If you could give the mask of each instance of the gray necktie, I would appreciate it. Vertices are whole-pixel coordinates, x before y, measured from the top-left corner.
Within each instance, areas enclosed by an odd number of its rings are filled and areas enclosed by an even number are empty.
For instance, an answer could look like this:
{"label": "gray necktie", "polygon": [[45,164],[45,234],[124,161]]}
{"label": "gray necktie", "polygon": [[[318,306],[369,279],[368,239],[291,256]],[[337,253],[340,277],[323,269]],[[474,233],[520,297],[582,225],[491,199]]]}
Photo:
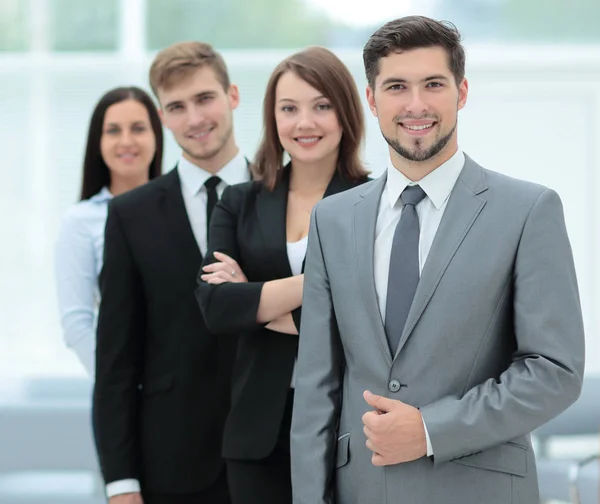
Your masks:
{"label": "gray necktie", "polygon": [[415,207],[426,195],[419,185],[407,186],[401,195],[401,200],[404,206],[401,216],[394,233],[390,261],[385,318],[385,330],[392,355],[395,355],[414,296],[420,278],[419,265],[419,234],[420,230],[418,215]]}

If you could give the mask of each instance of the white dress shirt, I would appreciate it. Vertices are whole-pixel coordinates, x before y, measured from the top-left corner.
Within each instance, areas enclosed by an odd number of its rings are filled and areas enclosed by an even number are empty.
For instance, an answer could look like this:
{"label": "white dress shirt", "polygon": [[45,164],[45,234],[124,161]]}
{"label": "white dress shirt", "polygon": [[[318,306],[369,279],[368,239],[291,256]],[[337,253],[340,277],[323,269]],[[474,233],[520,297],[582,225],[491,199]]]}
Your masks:
{"label": "white dress shirt", "polygon": [[[374,275],[376,291],[381,316],[384,323],[387,295],[389,268],[394,233],[402,212],[401,194],[408,185],[419,185],[424,191],[426,196],[416,207],[420,225],[419,248],[419,267],[420,273],[425,264],[444,212],[450,195],[464,165],[465,156],[459,148],[456,153],[447,161],[419,181],[413,182],[394,167],[390,160],[387,170],[387,181],[382,193],[377,216],[374,252]],[[424,423],[427,442],[427,456],[434,455],[427,429]]]}
{"label": "white dress shirt", "polygon": [[96,326],[99,300],[98,277],[102,267],[104,240],[104,231],[107,215],[108,202],[113,196],[105,186],[101,191],[87,200],[82,201],[70,208],[64,216],[55,249],[55,271],[57,295],[64,340],[69,348],[73,349],[89,376],[93,379],[95,371]]}
{"label": "white dress shirt", "polygon": [[[207,248],[207,215],[206,211],[207,201],[207,190],[204,184],[213,174],[197,166],[181,155],[177,168],[181,183],[181,189],[186,210],[196,241],[203,256],[206,254]],[[222,168],[215,175],[222,179],[216,188],[219,199],[228,185],[233,185],[251,180],[246,158],[240,151],[233,159]]]}
{"label": "white dress shirt", "polygon": [[[207,201],[207,191],[204,184],[213,174],[192,163],[181,154],[177,167],[185,209],[196,241],[203,256],[207,253],[207,215],[206,211]],[[218,171],[215,175],[222,179],[216,188],[219,199],[227,186],[245,182],[251,179],[246,157],[239,151],[235,157]],[[126,479],[112,482],[105,486],[108,498],[121,494],[139,492],[141,488],[138,479]]]}

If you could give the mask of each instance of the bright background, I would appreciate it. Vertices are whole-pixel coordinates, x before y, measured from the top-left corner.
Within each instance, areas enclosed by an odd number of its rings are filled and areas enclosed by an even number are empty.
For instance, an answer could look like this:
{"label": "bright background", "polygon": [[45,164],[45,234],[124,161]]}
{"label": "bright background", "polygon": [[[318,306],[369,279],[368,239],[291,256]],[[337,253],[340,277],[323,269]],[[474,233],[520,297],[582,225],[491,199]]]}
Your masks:
{"label": "bright background", "polygon": [[[194,39],[208,41],[224,54],[233,80],[241,88],[241,105],[234,115],[238,145],[251,158],[261,131],[260,109],[267,78],[276,64],[293,51],[314,44],[329,46],[348,64],[361,90],[366,86],[360,52],[369,35],[385,21],[407,14],[422,14],[453,21],[463,33],[468,53],[467,73],[470,83],[469,103],[460,116],[460,146],[483,166],[555,188],[562,197],[578,273],[587,335],[587,375],[600,375],[600,270],[597,259],[600,255],[600,88],[600,1],[592,0],[251,0],[0,0],[0,146],[2,183],[0,187],[0,355],[0,404],[24,405],[41,400],[77,398],[89,402],[89,384],[82,367],[63,343],[58,314],[53,273],[54,247],[62,215],[78,199],[84,144],[90,115],[97,99],[108,89],[120,85],[138,85],[147,89],[148,66],[157,50],[175,42]],[[375,120],[367,111],[368,127],[364,158],[376,176],[384,170],[388,153]],[[165,171],[174,165],[179,152],[171,137],[166,134]]]}

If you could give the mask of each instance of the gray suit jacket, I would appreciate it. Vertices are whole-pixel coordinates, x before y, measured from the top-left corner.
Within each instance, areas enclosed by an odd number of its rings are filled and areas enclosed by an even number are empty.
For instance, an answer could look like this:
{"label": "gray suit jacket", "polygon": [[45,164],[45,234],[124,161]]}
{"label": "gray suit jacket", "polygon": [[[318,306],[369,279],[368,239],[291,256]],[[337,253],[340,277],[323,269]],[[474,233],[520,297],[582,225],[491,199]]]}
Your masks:
{"label": "gray suit jacket", "polygon": [[[375,230],[378,207],[387,176],[319,202],[312,215],[307,258],[291,445],[294,504],[438,504],[535,504],[539,502],[535,463],[529,433],[568,407],[579,396],[584,366],[584,336],[576,276],[560,200],[555,191],[484,169],[468,158],[453,190],[422,274],[396,355],[390,354],[377,302],[373,271]],[[420,408],[432,443],[434,456],[383,468],[372,465],[360,417],[370,408],[361,396],[366,389]]]}

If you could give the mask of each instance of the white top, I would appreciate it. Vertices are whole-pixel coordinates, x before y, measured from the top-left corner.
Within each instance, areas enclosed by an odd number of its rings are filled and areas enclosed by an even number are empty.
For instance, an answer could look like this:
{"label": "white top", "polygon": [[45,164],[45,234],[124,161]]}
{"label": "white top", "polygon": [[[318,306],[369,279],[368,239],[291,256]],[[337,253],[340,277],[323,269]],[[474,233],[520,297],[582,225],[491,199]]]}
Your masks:
{"label": "white top", "polygon": [[[178,174],[180,178],[182,195],[187,215],[196,241],[203,256],[207,253],[207,216],[206,212],[207,198],[207,191],[204,184],[213,174],[192,163],[181,155],[177,166]],[[249,181],[251,177],[245,156],[239,151],[235,157],[215,174],[222,179],[216,187],[219,199],[227,186]],[[140,492],[140,485],[137,479],[126,479],[112,482],[105,486],[108,498],[121,494],[136,492]]]}
{"label": "white top", "polygon": [[108,203],[113,196],[105,186],[96,195],[75,205],[68,210],[63,219],[55,249],[55,271],[57,295],[64,340],[67,346],[74,350],[89,376],[93,378],[95,371],[95,355],[96,339],[95,334],[99,301],[98,278],[103,263],[104,231],[107,215]]}
{"label": "white top", "polygon": [[301,274],[302,270],[302,265],[306,256],[308,236],[306,236],[300,240],[296,242],[287,242],[287,254],[291,269],[293,275],[297,275]]}
{"label": "white top", "polygon": [[[179,160],[177,168],[181,183],[182,196],[195,239],[203,256],[207,253],[206,223],[207,190],[204,184],[213,174],[190,162],[182,155]],[[216,188],[219,199],[227,186],[250,181],[250,174],[246,159],[240,151],[233,159],[222,168],[215,175],[222,179]]]}
{"label": "white top", "polygon": [[[287,242],[287,254],[291,269],[293,275],[298,275],[302,273],[302,267],[306,254],[307,249],[308,235],[296,242]],[[293,370],[290,386],[291,388],[295,388],[296,370],[296,365],[295,363]]]}
{"label": "white top", "polygon": [[[456,153],[447,161],[418,182],[413,182],[394,167],[390,160],[387,170],[387,181],[382,193],[377,217],[374,253],[374,275],[376,291],[381,317],[385,322],[385,314],[390,260],[394,233],[402,212],[401,193],[409,185],[419,185],[427,195],[416,207],[420,225],[419,248],[419,267],[420,273],[425,264],[451,193],[464,165],[465,159],[464,154],[459,148]],[[424,423],[427,443],[427,456],[434,455],[427,429]]]}

